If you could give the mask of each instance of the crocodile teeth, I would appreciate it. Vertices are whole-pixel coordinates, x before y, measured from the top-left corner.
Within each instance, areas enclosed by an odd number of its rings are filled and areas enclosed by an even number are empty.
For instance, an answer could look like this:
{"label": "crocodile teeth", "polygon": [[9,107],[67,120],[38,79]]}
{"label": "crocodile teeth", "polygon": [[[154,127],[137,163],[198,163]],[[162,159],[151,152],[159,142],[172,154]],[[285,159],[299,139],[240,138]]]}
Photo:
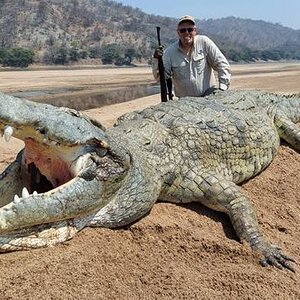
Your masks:
{"label": "crocodile teeth", "polygon": [[[30,195],[26,187],[24,187],[22,191],[22,195],[21,199],[17,194],[15,195],[14,196],[14,200],[13,202],[17,204],[21,201],[22,198],[26,198],[30,196]],[[36,192],[35,190],[32,194],[33,196],[37,196],[38,194],[37,190]]]}
{"label": "crocodile teeth", "polygon": [[26,187],[24,187],[22,191],[22,198],[26,198],[30,196],[30,195]]}
{"label": "crocodile teeth", "polygon": [[14,197],[14,201],[15,203],[19,203],[20,201],[20,199],[18,195],[15,195]]}
{"label": "crocodile teeth", "polygon": [[10,142],[9,141],[13,133],[13,127],[9,126],[7,126],[4,128],[4,132],[3,136],[6,142]]}

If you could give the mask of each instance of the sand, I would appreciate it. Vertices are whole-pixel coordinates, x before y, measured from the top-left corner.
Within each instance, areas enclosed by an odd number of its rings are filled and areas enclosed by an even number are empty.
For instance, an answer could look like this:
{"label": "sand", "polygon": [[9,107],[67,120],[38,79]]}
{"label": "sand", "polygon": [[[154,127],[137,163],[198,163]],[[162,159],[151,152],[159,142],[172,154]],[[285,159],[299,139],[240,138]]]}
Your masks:
{"label": "sand", "polygon": [[[248,245],[240,243],[226,215],[212,211],[199,204],[179,205],[158,202],[147,216],[129,227],[115,230],[100,228],[86,228],[69,241],[51,248],[0,254],[0,299],[128,299],[132,300],[177,299],[300,299],[300,266],[296,264],[296,273],[271,267],[264,268],[259,264],[257,255],[251,251]],[[300,155],[287,145],[282,145],[278,155],[268,168],[258,176],[243,185],[244,190],[249,197],[256,211],[262,231],[268,239],[282,247],[285,253],[300,261],[300,208],[299,191]],[[259,82],[260,88],[281,92],[299,92],[299,68],[286,71],[283,65],[270,67],[268,72],[258,66],[241,66],[240,72],[233,80],[233,88],[254,88]],[[118,116],[128,111],[148,106],[159,102],[159,94],[145,98],[86,111],[107,126],[111,125]],[[23,144],[13,139],[10,144],[0,143],[1,156],[0,164],[1,170],[10,162]]]}

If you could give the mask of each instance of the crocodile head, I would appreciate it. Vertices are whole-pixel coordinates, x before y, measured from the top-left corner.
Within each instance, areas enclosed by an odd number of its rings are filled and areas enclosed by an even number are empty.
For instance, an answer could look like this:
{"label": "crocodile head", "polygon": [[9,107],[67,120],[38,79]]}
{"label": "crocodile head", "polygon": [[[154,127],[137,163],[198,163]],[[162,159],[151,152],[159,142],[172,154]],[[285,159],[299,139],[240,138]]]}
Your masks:
{"label": "crocodile head", "polygon": [[18,155],[16,159],[0,176],[0,235],[8,236],[18,231],[38,225],[58,222],[88,215],[100,209],[108,203],[118,187],[118,183],[125,177],[129,168],[130,158],[126,151],[107,137],[104,127],[96,121],[89,119],[77,111],[45,104],[37,103],[0,94],[0,130],[7,142],[13,136],[24,141],[25,147]]}

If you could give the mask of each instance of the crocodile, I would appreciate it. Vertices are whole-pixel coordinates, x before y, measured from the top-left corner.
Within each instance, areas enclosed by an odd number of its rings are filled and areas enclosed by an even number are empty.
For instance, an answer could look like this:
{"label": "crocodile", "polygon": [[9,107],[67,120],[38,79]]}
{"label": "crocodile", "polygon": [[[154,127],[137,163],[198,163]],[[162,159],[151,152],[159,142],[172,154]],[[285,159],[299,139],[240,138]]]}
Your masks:
{"label": "crocodile", "polygon": [[56,245],[70,239],[85,227],[100,227],[117,228],[129,225],[148,214],[157,200],[179,203],[199,202],[210,208],[227,214],[240,241],[245,242],[260,255],[260,263],[264,266],[271,265],[281,269],[295,271],[294,260],[265,238],[259,226],[254,209],[240,184],[260,173],[269,165],[278,151],[281,138],[291,145],[296,151],[300,150],[300,130],[296,123],[300,121],[300,95],[286,96],[260,91],[229,90],[204,97],[186,97],[152,106],[140,111],[131,112],[120,117],[114,126],[106,129],[101,123],[76,110],[34,102],[0,93],[0,130],[7,142],[12,136],[24,141],[25,146],[17,155],[15,160],[0,175],[0,252],[31,249]]}

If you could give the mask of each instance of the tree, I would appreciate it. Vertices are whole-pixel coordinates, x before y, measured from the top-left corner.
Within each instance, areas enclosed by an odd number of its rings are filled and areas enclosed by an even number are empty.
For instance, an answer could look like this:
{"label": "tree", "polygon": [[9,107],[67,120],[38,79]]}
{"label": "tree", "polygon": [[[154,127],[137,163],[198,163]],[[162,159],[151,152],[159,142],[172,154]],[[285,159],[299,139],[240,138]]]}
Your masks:
{"label": "tree", "polygon": [[100,46],[96,45],[93,45],[92,47],[91,45],[88,51],[89,53],[89,57],[92,58],[100,58],[101,56],[101,50]]}
{"label": "tree", "polygon": [[37,12],[36,14],[36,18],[37,24],[41,24],[47,19],[48,11],[48,5],[46,1],[42,0],[40,0],[38,4]]}
{"label": "tree", "polygon": [[63,45],[54,50],[53,55],[54,53],[53,59],[53,63],[55,64],[59,64],[63,65],[67,63],[68,61],[68,52],[67,48]]}
{"label": "tree", "polygon": [[0,64],[4,63],[3,62],[3,60],[5,56],[6,52],[4,48],[0,48]]}
{"label": "tree", "polygon": [[70,48],[68,50],[68,54],[71,62],[72,61],[78,61],[80,57],[79,45],[79,41],[78,41],[75,40],[70,43]]}
{"label": "tree", "polygon": [[125,52],[125,58],[127,61],[129,66],[132,62],[133,58],[135,58],[137,55],[135,49],[131,48],[128,48]]}
{"label": "tree", "polygon": [[63,65],[69,62],[68,50],[66,46],[63,44],[61,45],[57,45],[50,47],[45,51],[42,59],[43,63],[50,64],[58,64]]}
{"label": "tree", "polygon": [[69,57],[71,61],[78,61],[80,57],[80,53],[78,49],[74,47],[73,49],[73,47],[69,49]]}
{"label": "tree", "polygon": [[101,59],[103,64],[110,64],[114,63],[120,59],[121,57],[121,50],[119,45],[115,43],[111,43],[113,44],[108,44],[103,46],[101,50]]}

